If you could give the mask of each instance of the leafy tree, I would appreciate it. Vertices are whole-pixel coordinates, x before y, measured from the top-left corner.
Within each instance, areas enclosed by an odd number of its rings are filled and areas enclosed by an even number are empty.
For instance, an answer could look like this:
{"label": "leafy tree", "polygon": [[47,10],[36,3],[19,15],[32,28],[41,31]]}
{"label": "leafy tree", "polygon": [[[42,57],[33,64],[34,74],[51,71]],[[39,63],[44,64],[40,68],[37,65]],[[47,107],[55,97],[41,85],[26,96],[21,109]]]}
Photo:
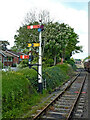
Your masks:
{"label": "leafy tree", "polygon": [[[27,47],[28,45],[28,43],[38,42],[38,33],[37,29],[29,30],[27,29],[27,25],[24,26],[19,28],[19,30],[17,30],[17,35],[14,36],[15,40],[15,45],[21,52],[21,49],[29,48]],[[33,23],[35,25],[39,24],[37,23],[39,22],[34,22],[36,23]],[[32,25],[32,22],[31,24],[29,25]]]}
{"label": "leafy tree", "polygon": [[9,45],[11,44],[7,41],[0,41],[0,49],[5,50],[6,50],[8,45]]}
{"label": "leafy tree", "polygon": [[61,40],[61,47],[62,45],[61,50],[61,56],[64,60],[67,59],[71,59],[69,58],[73,55],[72,54],[80,52],[82,52],[82,46],[77,46],[77,43],[79,43],[78,39],[78,35],[73,31],[75,30],[68,25],[63,23],[59,26],[61,26],[60,30],[61,28],[61,36],[60,34]]}
{"label": "leafy tree", "polygon": [[[45,33],[46,35],[44,36],[48,36],[46,38],[45,51],[45,53],[47,57],[50,57],[54,59],[54,66],[56,63],[56,59],[61,47],[59,43],[58,34],[59,29],[60,31],[59,27],[59,23],[55,22],[57,23],[54,23],[50,22],[47,26],[46,32]],[[48,56],[47,54],[48,52]]]}
{"label": "leafy tree", "polygon": [[[82,46],[77,46],[77,43],[79,43],[78,39],[78,35],[75,33],[73,28],[72,28],[68,25],[63,23],[61,24],[57,22],[55,23],[49,21],[49,13],[45,11],[42,12],[37,15],[40,16],[41,16],[44,26],[44,32],[42,32],[42,47],[43,57],[44,55],[47,59],[49,58],[54,60],[54,65],[56,64],[57,60],[57,58],[63,58],[65,60],[70,59],[71,55],[78,52],[82,52]],[[25,24],[17,30],[17,34],[14,36],[15,40],[15,46],[13,46],[13,49],[20,51],[27,51],[28,47],[27,46],[28,41],[30,43],[39,42],[39,34],[37,29],[29,30],[27,28],[27,24]],[[35,20],[38,18],[36,13],[30,11],[26,20],[29,26],[30,25],[35,25],[39,24],[39,22]],[[33,19],[32,20],[32,15],[34,15]],[[34,49],[36,49],[35,47]]]}
{"label": "leafy tree", "polygon": [[65,59],[63,60],[67,59],[71,59],[69,58],[73,55],[71,54],[74,53],[82,51],[82,47],[81,46],[77,46],[78,41],[79,43],[78,39],[78,35],[73,31],[75,30],[68,25],[63,23],[61,24],[60,25],[57,21],[56,23],[51,23],[47,25],[47,28],[45,34],[47,34],[46,37],[47,35],[46,40],[46,44],[45,48],[46,50],[45,52],[47,56],[47,52],[48,54],[49,52],[48,57],[52,56],[54,59],[54,65],[56,64],[56,60],[57,56],[59,59],[59,57]]}
{"label": "leafy tree", "polygon": [[36,21],[40,22],[38,21],[41,20],[42,20],[42,23],[45,24],[46,24],[52,21],[51,17],[50,19],[50,15],[49,11],[45,10],[42,10],[38,12],[38,10],[36,9],[31,9],[26,15],[25,20],[23,21],[25,21],[24,25],[31,24],[29,23],[34,23]]}
{"label": "leafy tree", "polygon": [[84,62],[88,59],[90,59],[90,55],[84,59],[83,62]]}
{"label": "leafy tree", "polygon": [[[51,21],[50,17],[49,13],[50,14],[47,10],[43,10],[38,13],[37,10],[38,9],[33,9],[35,10],[30,10],[27,14],[25,18],[25,20],[22,27],[19,28],[19,30],[17,30],[17,34],[14,36],[15,42],[15,44],[12,48],[12,50],[17,51],[15,50],[19,51],[23,50],[22,51],[25,49],[29,49],[27,47],[27,43],[39,42],[38,38],[39,34],[37,29],[29,30],[27,30],[27,25],[35,25],[39,24],[39,20],[41,19],[42,20],[42,24],[49,24],[47,23]],[[44,46],[43,49],[43,53],[44,51],[44,47],[46,46],[42,45]],[[42,36],[44,39],[45,37],[44,35],[44,37]],[[42,41],[43,43],[45,42],[43,41]]]}

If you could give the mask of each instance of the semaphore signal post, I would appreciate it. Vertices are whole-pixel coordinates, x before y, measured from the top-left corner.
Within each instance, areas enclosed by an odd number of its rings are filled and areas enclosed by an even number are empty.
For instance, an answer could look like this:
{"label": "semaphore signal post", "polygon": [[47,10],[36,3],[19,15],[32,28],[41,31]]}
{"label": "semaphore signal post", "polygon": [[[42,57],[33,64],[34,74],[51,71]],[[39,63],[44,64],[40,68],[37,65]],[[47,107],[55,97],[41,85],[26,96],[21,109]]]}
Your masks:
{"label": "semaphore signal post", "polygon": [[[38,71],[39,75],[38,73],[38,79],[39,91],[40,92],[42,93],[43,86],[42,83],[42,49],[41,45],[42,45],[41,32],[40,27],[38,31],[39,31],[39,44],[40,42],[39,51],[39,64],[40,66],[38,67]],[[40,21],[40,25],[41,27],[41,23]]]}
{"label": "semaphore signal post", "polygon": [[[31,47],[39,47],[39,58],[38,71],[38,90],[41,94],[43,89],[42,80],[42,49],[41,44],[42,46],[41,32],[42,31],[44,26],[41,24],[41,20],[40,19],[40,24],[39,25],[35,25],[27,26],[27,29],[33,29],[38,28],[39,36],[39,43],[31,43],[33,44],[29,43],[28,46],[28,48],[29,46],[31,51]],[[32,56],[30,51],[29,56],[29,67],[30,69],[32,65],[31,64],[30,66],[31,62],[30,56]],[[28,57],[27,56],[27,58],[28,58]]]}

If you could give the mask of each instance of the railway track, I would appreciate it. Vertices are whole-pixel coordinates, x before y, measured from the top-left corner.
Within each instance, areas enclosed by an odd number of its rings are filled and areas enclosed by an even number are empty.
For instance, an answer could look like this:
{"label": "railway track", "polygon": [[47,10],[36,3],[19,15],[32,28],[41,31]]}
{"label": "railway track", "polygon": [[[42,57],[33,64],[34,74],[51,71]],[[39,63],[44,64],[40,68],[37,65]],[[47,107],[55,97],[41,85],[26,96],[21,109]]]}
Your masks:
{"label": "railway track", "polygon": [[42,109],[44,110],[40,110],[40,112],[36,115],[34,116],[33,120],[66,120],[70,119],[73,112],[74,108],[76,105],[82,90],[84,85],[84,83],[86,79],[86,73],[84,72],[82,72],[78,74],[73,80],[68,83],[68,85],[64,86],[64,89],[56,96],[54,98],[47,106]]}
{"label": "railway track", "polygon": [[[73,112],[73,114],[72,114],[72,120],[74,120],[74,119],[83,119],[84,120],[88,119],[88,76],[87,76],[81,93],[80,96],[76,106]],[[88,75],[88,74],[87,74]]]}

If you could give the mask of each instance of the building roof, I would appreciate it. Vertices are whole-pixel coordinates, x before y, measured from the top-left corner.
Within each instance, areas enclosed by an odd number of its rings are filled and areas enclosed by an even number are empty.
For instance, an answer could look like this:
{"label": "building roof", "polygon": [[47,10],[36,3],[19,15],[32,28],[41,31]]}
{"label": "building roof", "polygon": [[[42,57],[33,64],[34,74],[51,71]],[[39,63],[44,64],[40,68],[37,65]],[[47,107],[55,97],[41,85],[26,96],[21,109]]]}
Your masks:
{"label": "building roof", "polygon": [[6,50],[6,52],[16,57],[18,57],[20,56],[16,53],[12,51],[8,50]]}
{"label": "building roof", "polygon": [[0,50],[0,55],[1,53],[4,57],[8,57],[6,56],[11,57],[16,57],[14,56],[18,57],[19,57],[19,56],[11,53],[6,50],[7,51]]}
{"label": "building roof", "polygon": [[7,56],[1,51],[3,50],[0,50],[0,54],[4,56],[5,57]]}
{"label": "building roof", "polygon": [[6,50],[16,55],[20,56],[21,55],[25,55],[25,53],[19,52],[17,53],[11,50]]}

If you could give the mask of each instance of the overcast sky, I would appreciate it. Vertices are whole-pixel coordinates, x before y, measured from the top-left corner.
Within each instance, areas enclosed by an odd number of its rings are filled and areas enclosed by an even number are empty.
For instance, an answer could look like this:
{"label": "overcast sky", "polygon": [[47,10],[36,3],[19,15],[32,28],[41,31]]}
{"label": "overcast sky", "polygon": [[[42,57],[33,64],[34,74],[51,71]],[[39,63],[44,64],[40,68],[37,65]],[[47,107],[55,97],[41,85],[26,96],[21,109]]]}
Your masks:
{"label": "overcast sky", "polygon": [[14,45],[14,35],[16,34],[16,30],[18,30],[20,26],[21,26],[24,21],[24,19],[26,15],[26,13],[30,11],[30,9],[32,9],[36,8],[39,10],[45,10],[45,9],[49,11],[50,12],[50,16],[56,21],[60,22],[60,23],[64,22],[65,24],[69,24],[69,26],[71,26],[79,36],[79,41],[81,42],[78,44],[83,46],[83,48],[84,52],[82,53],[77,54],[73,55],[74,58],[78,58],[78,57],[82,59],[83,58],[87,57],[88,53],[88,0],[74,0],[76,1],[68,0],[0,0],[0,40],[8,40],[10,43],[10,47]]}

